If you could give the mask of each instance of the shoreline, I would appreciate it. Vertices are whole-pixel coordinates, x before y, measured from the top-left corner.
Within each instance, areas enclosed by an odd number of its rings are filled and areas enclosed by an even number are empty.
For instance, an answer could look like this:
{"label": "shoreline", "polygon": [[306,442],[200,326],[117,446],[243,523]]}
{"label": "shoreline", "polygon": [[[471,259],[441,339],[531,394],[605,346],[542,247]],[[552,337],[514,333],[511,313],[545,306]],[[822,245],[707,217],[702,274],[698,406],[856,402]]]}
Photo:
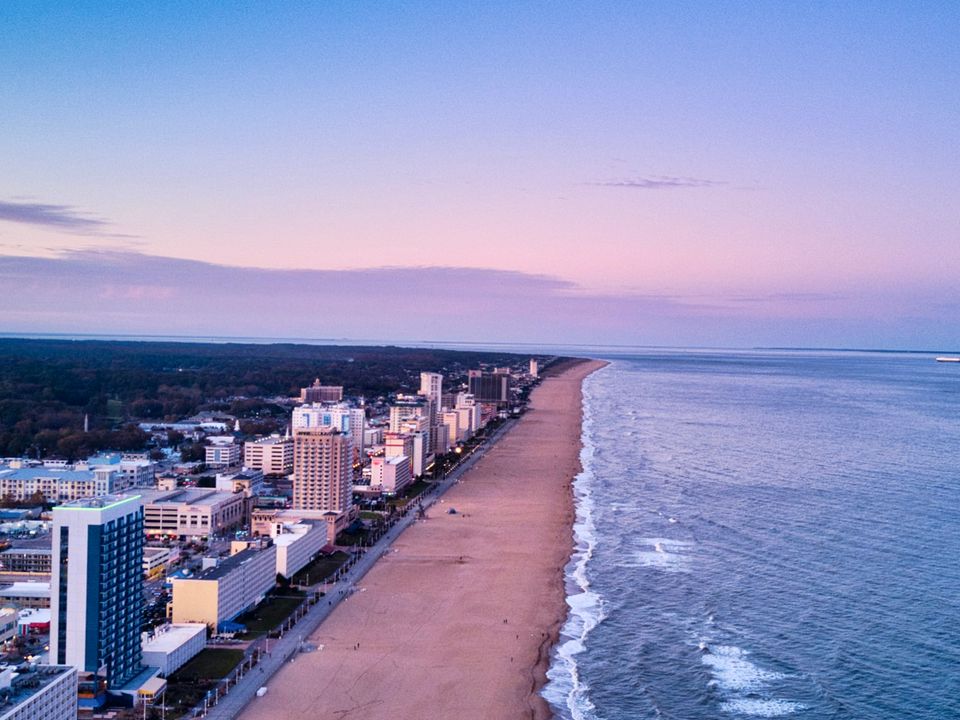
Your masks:
{"label": "shoreline", "polygon": [[427,520],[409,527],[308,640],[317,650],[296,655],[270,682],[270,693],[251,702],[241,716],[245,720],[295,719],[302,715],[344,718],[414,718],[519,717],[541,719],[553,716],[541,693],[557,640],[567,616],[565,568],[572,554],[575,511],[572,483],[580,469],[583,379],[606,363],[585,360],[546,378],[532,394],[529,412],[429,511]]}
{"label": "shoreline", "polygon": [[532,680],[529,702],[539,710],[531,715],[535,720],[548,720],[555,717],[548,702],[541,694],[549,679],[547,675],[552,663],[554,650],[560,642],[560,636],[569,616],[570,609],[567,603],[566,569],[576,550],[574,531],[577,513],[574,486],[575,479],[583,469],[580,457],[583,446],[582,435],[583,413],[583,383],[590,375],[608,365],[607,361],[588,359],[563,368],[561,374],[578,370],[577,404],[579,409],[576,442],[577,446],[575,472],[563,482],[568,500],[565,516],[568,533],[563,561],[556,567],[556,579],[552,589],[554,598],[559,600],[557,616],[546,631],[547,635],[539,648],[537,663],[531,670]]}

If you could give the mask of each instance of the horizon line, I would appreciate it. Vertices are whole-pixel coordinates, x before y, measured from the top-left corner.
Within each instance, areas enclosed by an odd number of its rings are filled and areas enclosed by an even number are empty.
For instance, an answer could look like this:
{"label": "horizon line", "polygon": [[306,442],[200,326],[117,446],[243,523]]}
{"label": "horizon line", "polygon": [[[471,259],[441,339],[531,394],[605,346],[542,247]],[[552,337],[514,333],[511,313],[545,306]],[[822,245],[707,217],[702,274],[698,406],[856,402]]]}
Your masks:
{"label": "horizon line", "polygon": [[59,339],[83,341],[96,340],[107,342],[135,341],[148,343],[168,341],[186,344],[244,344],[236,341],[247,341],[246,344],[344,345],[348,346],[403,347],[434,346],[492,347],[565,348],[625,350],[735,351],[810,352],[843,352],[929,354],[960,352],[956,350],[797,346],[718,346],[590,343],[569,343],[559,342],[555,344],[530,342],[430,340],[395,341],[369,338],[352,338],[249,336],[233,336],[170,334],[158,333],[128,334],[47,332],[10,332],[0,331],[0,339],[19,339],[28,340]]}

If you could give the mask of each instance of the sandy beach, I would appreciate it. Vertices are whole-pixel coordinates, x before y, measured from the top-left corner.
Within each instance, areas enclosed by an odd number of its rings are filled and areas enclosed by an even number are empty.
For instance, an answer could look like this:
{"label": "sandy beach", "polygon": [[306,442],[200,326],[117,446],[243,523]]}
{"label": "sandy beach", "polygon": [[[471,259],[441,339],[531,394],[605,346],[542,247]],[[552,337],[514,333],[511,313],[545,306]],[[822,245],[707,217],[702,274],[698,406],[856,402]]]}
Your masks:
{"label": "sandy beach", "polygon": [[536,692],[544,684],[550,649],[566,615],[562,570],[571,552],[572,499],[570,483],[580,468],[581,380],[604,363],[579,363],[544,381],[532,394],[530,411],[428,514],[428,518],[407,530],[361,582],[358,588],[309,639],[319,649],[301,654],[270,681],[268,695],[254,700],[242,716],[243,720],[425,718],[549,718],[549,708]]}

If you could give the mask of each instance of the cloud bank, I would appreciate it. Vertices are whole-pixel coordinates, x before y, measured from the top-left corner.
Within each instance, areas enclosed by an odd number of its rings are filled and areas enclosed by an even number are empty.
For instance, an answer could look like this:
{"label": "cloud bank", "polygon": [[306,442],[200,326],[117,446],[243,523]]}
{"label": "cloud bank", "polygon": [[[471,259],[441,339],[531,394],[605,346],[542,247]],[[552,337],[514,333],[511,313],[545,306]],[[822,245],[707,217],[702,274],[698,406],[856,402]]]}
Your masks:
{"label": "cloud bank", "polygon": [[703,188],[722,186],[728,184],[724,181],[717,181],[707,179],[688,177],[654,176],[642,176],[636,178],[602,181],[590,184],[601,187],[636,189],[670,189]]}
{"label": "cloud bank", "polygon": [[85,213],[71,206],[45,203],[0,201],[0,220],[43,227],[80,234],[102,234],[109,225],[108,222]]}
{"label": "cloud bank", "polygon": [[561,278],[503,270],[456,267],[389,267],[349,270],[281,270],[235,267],[121,251],[72,251],[55,258],[0,256],[0,333],[70,333],[371,340],[401,344],[429,341],[743,347],[760,345],[854,347],[953,348],[960,337],[960,291],[935,287],[922,297],[908,289],[870,288],[868,292],[732,292],[724,296],[595,293]]}

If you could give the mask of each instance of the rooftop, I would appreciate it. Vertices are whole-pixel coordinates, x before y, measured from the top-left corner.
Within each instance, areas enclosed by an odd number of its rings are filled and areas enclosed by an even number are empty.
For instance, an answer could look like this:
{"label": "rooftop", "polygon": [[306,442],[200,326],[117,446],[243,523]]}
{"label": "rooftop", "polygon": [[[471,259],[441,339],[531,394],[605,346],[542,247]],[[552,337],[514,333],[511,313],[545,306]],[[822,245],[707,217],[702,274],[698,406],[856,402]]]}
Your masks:
{"label": "rooftop", "polygon": [[273,536],[273,543],[279,547],[288,546],[302,539],[314,528],[322,528],[322,532],[326,532],[325,526],[313,520],[306,520],[295,524],[284,524],[284,532],[277,535]]}
{"label": "rooftop", "polygon": [[51,594],[51,586],[49,582],[16,582],[9,586],[0,589],[0,596],[7,597],[35,597],[40,598],[45,597],[49,598]]}
{"label": "rooftop", "polygon": [[185,580],[217,580],[229,574],[244,563],[252,559],[259,553],[271,547],[273,545],[258,546],[260,545],[252,545],[238,553],[223,559],[215,566],[198,574],[191,578],[185,578]]}
{"label": "rooftop", "polygon": [[18,611],[18,624],[23,625],[42,624],[51,622],[51,610],[48,608],[37,608],[35,609],[24,609]]}
{"label": "rooftop", "polygon": [[287,438],[276,435],[273,435],[261,438],[251,441],[249,441],[245,444],[252,445],[272,445],[284,443],[292,443],[292,438]]}
{"label": "rooftop", "polygon": [[[19,666],[0,666],[0,677],[10,677],[9,686],[0,688],[0,694],[6,695],[8,702],[0,710],[4,715],[59,679],[76,670],[72,666],[50,665],[39,665],[33,666],[24,664]],[[6,671],[12,671],[12,675]]]}
{"label": "rooftop", "polygon": [[201,633],[205,634],[207,629],[206,625],[202,623],[184,623],[182,624],[173,624],[162,626],[154,636],[142,643],[142,652],[162,652],[169,653],[180,647],[186,642]]}
{"label": "rooftop", "polygon": [[144,494],[144,502],[148,504],[186,504],[191,505],[195,504],[224,502],[235,496],[232,492],[219,491],[214,488],[179,488],[171,491],[149,491]]}
{"label": "rooftop", "polygon": [[141,499],[140,494],[134,495],[103,495],[95,497],[81,498],[57,506],[53,509],[80,509],[101,510],[111,508],[126,503],[139,503]]}
{"label": "rooftop", "polygon": [[37,467],[30,467],[4,470],[0,471],[0,478],[18,480],[28,480],[38,478],[52,479],[57,481],[92,480],[96,477],[94,470],[77,470],[61,468]]}
{"label": "rooftop", "polygon": [[1,552],[0,555],[52,555],[52,550],[48,548],[10,548]]}

